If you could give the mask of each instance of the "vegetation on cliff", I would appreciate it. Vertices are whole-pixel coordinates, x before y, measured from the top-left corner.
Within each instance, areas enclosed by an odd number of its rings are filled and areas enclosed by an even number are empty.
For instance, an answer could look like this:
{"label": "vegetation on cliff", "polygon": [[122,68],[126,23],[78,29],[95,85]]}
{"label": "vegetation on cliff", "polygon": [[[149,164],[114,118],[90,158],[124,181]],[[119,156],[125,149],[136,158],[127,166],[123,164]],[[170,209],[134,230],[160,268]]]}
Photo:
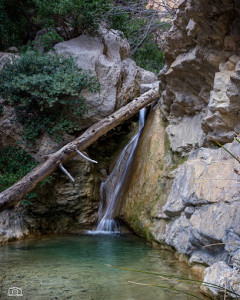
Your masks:
{"label": "vegetation on cliff", "polygon": [[12,185],[24,176],[29,172],[31,171],[31,169],[37,165],[37,162],[25,151],[17,147],[7,147],[3,149],[0,149],[0,192],[1,192],[6,189]]}
{"label": "vegetation on cliff", "polygon": [[24,127],[24,132],[23,139],[33,142],[44,132],[50,134],[55,140],[59,140],[63,132],[72,133],[78,129],[78,121],[81,116],[86,110],[86,105],[83,97],[80,92],[87,89],[92,92],[96,92],[99,88],[98,80],[88,72],[82,70],[78,67],[76,62],[72,57],[66,58],[57,54],[45,54],[32,50],[25,53],[11,61],[9,60],[3,67],[0,73],[0,93],[7,105],[14,106],[16,111],[17,119]]}
{"label": "vegetation on cliff", "polygon": [[[4,64],[0,72],[0,95],[4,99],[3,104],[15,107],[16,120],[24,126],[23,139],[29,144],[33,144],[42,134],[47,133],[58,142],[65,133],[76,133],[79,129],[79,121],[82,115],[86,112],[87,108],[85,101],[81,93],[84,89],[93,92],[99,91],[99,85],[95,77],[88,72],[81,70],[73,58],[65,58],[55,53],[47,54],[46,52],[52,49],[55,43],[75,37],[83,33],[88,34],[96,34],[99,24],[124,32],[132,47],[133,57],[140,66],[156,72],[160,69],[163,63],[163,56],[154,42],[153,33],[160,29],[165,30],[166,24],[161,22],[155,11],[146,9],[147,1],[135,1],[131,2],[110,0],[104,1],[70,0],[54,0],[50,2],[43,0],[11,1],[1,0],[0,5],[0,47],[4,52],[11,46],[17,46],[20,50],[19,56],[12,58]],[[26,153],[17,147],[1,149],[2,157],[2,170],[5,165],[5,172],[1,171],[1,191],[12,185],[32,169],[35,164]],[[12,157],[16,157],[16,163],[22,171],[13,168],[8,164],[16,164]],[[35,40],[37,31],[43,29],[42,34]],[[29,164],[22,168],[23,160],[28,160]],[[4,112],[4,106],[0,103],[0,114]]]}

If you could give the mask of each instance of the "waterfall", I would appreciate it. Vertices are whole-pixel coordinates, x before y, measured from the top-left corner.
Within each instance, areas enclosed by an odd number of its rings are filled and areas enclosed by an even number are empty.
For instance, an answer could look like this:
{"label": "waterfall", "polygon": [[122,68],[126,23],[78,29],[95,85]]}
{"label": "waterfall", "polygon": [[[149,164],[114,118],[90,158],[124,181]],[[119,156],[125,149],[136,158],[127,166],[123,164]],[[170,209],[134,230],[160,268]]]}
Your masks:
{"label": "waterfall", "polygon": [[123,190],[128,171],[131,166],[136,148],[140,137],[141,132],[144,126],[146,110],[144,107],[139,113],[139,125],[138,132],[130,141],[125,147],[120,156],[113,170],[106,180],[107,181],[102,182],[100,189],[100,205],[98,213],[98,224],[95,233],[104,233],[119,232],[119,227],[117,221],[114,219],[117,215],[120,209],[120,204],[124,188]]}

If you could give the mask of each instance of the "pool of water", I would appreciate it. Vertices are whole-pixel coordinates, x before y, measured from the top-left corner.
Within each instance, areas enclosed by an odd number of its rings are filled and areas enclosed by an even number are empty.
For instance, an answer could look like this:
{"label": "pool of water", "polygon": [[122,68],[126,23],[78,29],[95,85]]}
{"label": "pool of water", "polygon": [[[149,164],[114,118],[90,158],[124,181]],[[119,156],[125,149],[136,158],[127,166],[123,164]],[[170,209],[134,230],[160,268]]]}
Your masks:
{"label": "pool of water", "polygon": [[[171,280],[166,282],[160,277],[118,269],[108,266],[109,264],[134,269],[153,271],[190,278],[194,278],[185,264],[178,262],[170,252],[154,248],[143,240],[130,234],[124,235],[76,235],[44,236],[38,239],[12,243],[0,247],[0,299],[45,299],[108,300],[165,300],[174,299],[183,300],[195,298],[180,293],[152,286],[138,285],[128,281],[146,284],[159,284],[165,286],[184,290],[194,294],[201,298],[205,299],[197,288]],[[23,297],[8,297],[8,288],[17,287],[22,289]]]}

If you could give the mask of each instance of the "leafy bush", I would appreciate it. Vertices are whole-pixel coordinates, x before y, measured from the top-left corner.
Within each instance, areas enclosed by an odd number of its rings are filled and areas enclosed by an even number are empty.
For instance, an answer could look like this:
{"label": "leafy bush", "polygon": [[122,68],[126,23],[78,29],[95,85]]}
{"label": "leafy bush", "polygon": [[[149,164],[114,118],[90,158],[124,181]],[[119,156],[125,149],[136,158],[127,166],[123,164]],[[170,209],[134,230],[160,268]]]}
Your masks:
{"label": "leafy bush", "polygon": [[84,99],[81,95],[81,91],[87,89],[92,92],[99,91],[99,85],[96,78],[86,71],[84,71],[78,67],[76,62],[72,57],[66,58],[60,55],[54,54],[45,54],[30,50],[18,57],[14,58],[12,62],[8,61],[4,66],[0,72],[0,93],[7,104],[14,107],[17,115],[17,119],[24,127],[24,139],[34,142],[42,133],[47,132],[58,140],[63,131],[71,133],[79,129],[78,123],[82,114],[86,111],[87,107]]}
{"label": "leafy bush", "polygon": [[158,47],[152,40],[150,40],[146,42],[133,54],[132,58],[133,58],[136,62],[139,66],[147,70],[157,73],[162,69],[165,63],[163,52]]}
{"label": "leafy bush", "polygon": [[38,46],[42,47],[45,52],[46,50],[46,52],[52,49],[55,44],[63,41],[63,38],[57,33],[52,29],[50,29],[50,30],[41,36],[38,41],[35,42],[35,45]]}
{"label": "leafy bush", "polygon": [[8,147],[4,149],[0,149],[0,192],[1,192],[9,187],[15,183],[23,177],[34,168],[37,164],[37,162],[28,154],[23,150],[19,148],[13,147]]}
{"label": "leafy bush", "polygon": [[112,0],[50,0],[32,0],[36,9],[36,13],[32,17],[31,21],[37,25],[47,28],[59,28],[64,35],[68,39],[73,36],[77,36],[81,33],[86,32],[90,33],[97,29],[98,26],[97,21],[100,12],[103,13],[107,10],[108,4],[112,2]]}
{"label": "leafy bush", "polygon": [[20,46],[28,42],[28,40],[34,38],[34,31],[45,28],[49,29],[58,28],[65,39],[69,39],[84,32],[91,33],[97,29],[100,13],[103,15],[108,8],[108,4],[113,3],[113,0],[42,0],[26,0],[22,1],[16,0],[0,0],[0,48],[5,50],[8,46]]}

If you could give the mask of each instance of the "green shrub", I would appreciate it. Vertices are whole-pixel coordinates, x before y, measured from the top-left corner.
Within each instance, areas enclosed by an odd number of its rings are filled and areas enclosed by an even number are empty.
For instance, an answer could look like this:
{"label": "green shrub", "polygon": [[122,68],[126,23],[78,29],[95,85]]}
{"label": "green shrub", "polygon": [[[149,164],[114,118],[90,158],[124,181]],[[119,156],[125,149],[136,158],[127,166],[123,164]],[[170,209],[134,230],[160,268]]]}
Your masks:
{"label": "green shrub", "polygon": [[78,67],[76,62],[72,57],[66,58],[57,54],[45,54],[30,50],[15,59],[11,62],[7,62],[0,72],[0,94],[9,106],[14,106],[17,115],[17,119],[24,127],[24,134],[23,138],[29,141],[34,142],[42,133],[47,132],[58,140],[60,136],[64,132],[72,133],[80,128],[78,124],[81,116],[87,109],[85,101],[81,95],[81,91],[86,89],[92,92],[99,91],[99,85],[96,78],[86,71],[84,71]]}
{"label": "green shrub", "polygon": [[32,17],[32,22],[42,27],[47,28],[53,28],[58,27],[65,35],[68,40],[72,35],[78,35],[84,32],[90,33],[97,29],[98,25],[97,21],[102,13],[104,13],[108,8],[108,4],[114,2],[110,0],[50,0],[32,0],[36,9],[35,13]]}
{"label": "green shrub", "polygon": [[63,41],[63,38],[57,33],[52,29],[49,30],[49,31],[41,36],[38,41],[35,42],[35,45],[38,46],[43,47],[43,50],[47,52],[48,51],[52,49],[55,44]]}
{"label": "green shrub", "polygon": [[30,0],[26,0],[22,1],[16,0],[0,0],[0,48],[4,50],[10,46],[20,46],[27,43],[29,39],[34,38],[34,32],[39,29],[52,29],[57,27],[67,40],[84,32],[91,33],[97,30],[99,17],[109,9],[108,5],[114,2],[113,0]]}
{"label": "green shrub", "polygon": [[157,73],[162,69],[165,63],[163,52],[158,47],[152,40],[148,40],[150,41],[145,42],[134,54],[132,57],[136,62],[139,66],[147,70]]}
{"label": "green shrub", "polygon": [[4,149],[0,149],[0,192],[1,192],[9,187],[15,183],[23,177],[34,168],[37,164],[37,162],[28,154],[23,150],[19,148],[15,147],[8,147]]}

